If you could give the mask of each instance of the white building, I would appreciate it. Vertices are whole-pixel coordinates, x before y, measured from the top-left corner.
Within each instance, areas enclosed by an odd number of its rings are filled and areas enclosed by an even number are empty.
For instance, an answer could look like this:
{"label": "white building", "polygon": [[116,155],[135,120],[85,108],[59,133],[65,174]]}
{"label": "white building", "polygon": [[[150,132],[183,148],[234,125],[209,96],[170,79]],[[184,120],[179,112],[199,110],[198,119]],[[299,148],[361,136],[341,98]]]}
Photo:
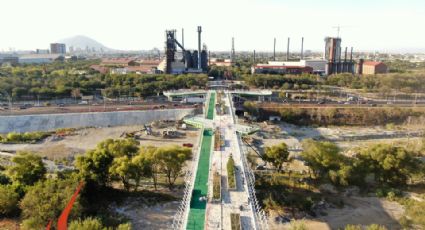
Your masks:
{"label": "white building", "polygon": [[39,64],[50,63],[54,61],[63,59],[64,58],[62,55],[58,54],[31,54],[27,55],[24,55],[19,57],[19,63],[22,64]]}
{"label": "white building", "polygon": [[272,66],[286,66],[309,67],[313,68],[313,73],[324,73],[326,68],[326,63],[328,63],[324,60],[302,60],[298,61],[289,61],[285,62],[277,61],[270,61],[268,64]]}

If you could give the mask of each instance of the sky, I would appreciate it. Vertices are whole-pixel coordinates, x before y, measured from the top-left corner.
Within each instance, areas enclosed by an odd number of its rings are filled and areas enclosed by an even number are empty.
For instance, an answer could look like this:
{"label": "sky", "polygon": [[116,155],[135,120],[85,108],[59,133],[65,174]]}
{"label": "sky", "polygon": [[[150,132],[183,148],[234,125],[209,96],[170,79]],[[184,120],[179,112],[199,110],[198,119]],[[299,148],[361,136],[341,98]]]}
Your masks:
{"label": "sky", "polygon": [[338,35],[335,26],[341,25],[342,46],[354,47],[358,51],[384,51],[425,50],[425,1],[421,0],[262,0],[113,0],[1,0],[0,5],[0,51],[6,51],[12,48],[19,50],[33,50],[39,48],[48,48],[50,43],[70,36],[85,35],[94,39],[111,48],[123,50],[147,50],[156,47],[162,50],[164,46],[164,30],[169,29],[177,29],[179,39],[181,27],[185,29],[185,48],[195,48],[197,44],[196,30],[198,25],[203,27],[202,40],[212,51],[225,51],[231,49],[231,37],[235,38],[235,51],[273,51],[273,38],[277,39],[277,51],[285,51],[287,37],[291,37],[291,51],[299,51],[301,44],[301,37],[305,37],[305,50],[323,51],[324,47],[324,37]]}

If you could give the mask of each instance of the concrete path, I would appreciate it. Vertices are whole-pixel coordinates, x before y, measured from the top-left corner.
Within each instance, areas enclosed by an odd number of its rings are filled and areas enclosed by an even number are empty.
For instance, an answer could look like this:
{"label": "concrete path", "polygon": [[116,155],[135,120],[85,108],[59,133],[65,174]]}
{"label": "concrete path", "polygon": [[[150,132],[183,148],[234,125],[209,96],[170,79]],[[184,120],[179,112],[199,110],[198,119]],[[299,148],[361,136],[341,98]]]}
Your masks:
{"label": "concrete path", "polygon": [[[255,229],[254,217],[253,212],[249,203],[246,181],[242,167],[241,156],[239,151],[236,132],[236,127],[232,119],[232,114],[226,114],[224,115],[216,115],[213,120],[214,126],[219,128],[225,139],[225,147],[218,151],[213,151],[211,162],[211,172],[218,171],[221,175],[222,186],[221,195],[221,202],[209,202],[207,205],[206,224],[205,229],[231,229],[230,214],[235,213],[240,214],[241,218],[241,225],[242,229]],[[235,162],[236,170],[236,190],[228,190],[227,183],[227,173],[226,164],[231,154]],[[225,102],[226,106],[230,106],[229,96],[225,95],[220,99]],[[210,199],[212,196],[212,189],[213,185],[212,181],[212,177],[210,177],[209,186],[209,191]]]}

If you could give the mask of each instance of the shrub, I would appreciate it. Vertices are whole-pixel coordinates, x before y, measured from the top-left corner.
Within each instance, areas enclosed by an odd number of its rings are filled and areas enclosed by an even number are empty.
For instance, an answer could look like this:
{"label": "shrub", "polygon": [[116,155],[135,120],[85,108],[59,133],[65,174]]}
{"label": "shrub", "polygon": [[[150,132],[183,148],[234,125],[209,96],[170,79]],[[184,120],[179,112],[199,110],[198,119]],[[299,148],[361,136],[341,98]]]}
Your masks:
{"label": "shrub", "polygon": [[219,200],[221,197],[221,177],[219,173],[217,172],[215,172],[213,176],[213,199],[215,200]]}
{"label": "shrub", "polygon": [[232,156],[230,156],[227,163],[227,168],[228,184],[228,188],[231,189],[236,189],[235,169],[235,164],[233,159]]}
{"label": "shrub", "polygon": [[8,185],[0,185],[0,216],[7,216],[15,214],[17,212],[18,208],[19,195],[18,194],[12,186]]}

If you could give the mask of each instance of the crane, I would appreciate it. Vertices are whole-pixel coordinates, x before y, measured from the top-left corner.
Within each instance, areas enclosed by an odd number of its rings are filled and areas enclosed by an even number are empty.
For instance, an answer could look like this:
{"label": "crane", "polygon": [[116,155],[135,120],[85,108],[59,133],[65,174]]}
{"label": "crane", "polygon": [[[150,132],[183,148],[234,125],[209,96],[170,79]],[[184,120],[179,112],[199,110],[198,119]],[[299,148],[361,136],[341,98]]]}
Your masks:
{"label": "crane", "polygon": [[333,26],[332,28],[337,30],[337,37],[340,38],[340,34],[341,28],[348,28],[353,26],[346,26],[336,25],[338,26]]}

